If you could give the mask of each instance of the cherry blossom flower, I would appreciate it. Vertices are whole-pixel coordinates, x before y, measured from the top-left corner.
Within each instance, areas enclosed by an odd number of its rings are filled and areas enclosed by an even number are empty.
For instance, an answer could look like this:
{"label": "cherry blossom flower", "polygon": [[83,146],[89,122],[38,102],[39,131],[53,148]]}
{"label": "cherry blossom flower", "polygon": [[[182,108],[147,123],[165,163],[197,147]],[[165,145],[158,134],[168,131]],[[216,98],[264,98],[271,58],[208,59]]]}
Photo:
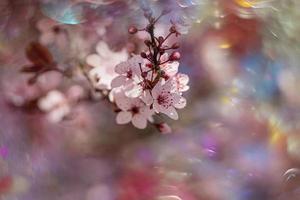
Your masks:
{"label": "cherry blossom flower", "polygon": [[189,79],[188,75],[180,73],[176,74],[172,79],[174,88],[173,91],[180,93],[187,91],[189,88],[189,86],[187,85],[189,81]]}
{"label": "cherry blossom flower", "polygon": [[49,45],[54,44],[61,49],[63,49],[66,47],[67,43],[67,38],[66,31],[63,29],[61,24],[50,19],[44,18],[37,22],[37,28],[41,33],[39,40],[40,43],[44,45]]}
{"label": "cherry blossom flower", "polygon": [[180,63],[176,61],[172,62],[168,62],[169,57],[168,53],[166,53],[161,56],[160,61],[161,63],[165,63],[161,65],[161,68],[165,73],[164,77],[167,79],[174,76],[178,73],[179,64]]}
{"label": "cherry blossom flower", "polygon": [[128,55],[125,49],[122,50],[118,52],[115,52],[109,49],[108,45],[105,42],[101,41],[97,44],[96,48],[97,54],[94,54],[90,55],[86,58],[86,62],[91,66],[94,68],[90,70],[89,75],[93,83],[95,88],[103,90],[110,90],[111,88],[111,83],[112,81],[117,75],[114,70],[114,67],[121,62],[127,60],[128,56]]}
{"label": "cherry blossom flower", "polygon": [[178,118],[178,114],[175,108],[176,108],[180,109],[185,107],[186,103],[186,99],[179,94],[175,92],[171,92],[173,87],[173,81],[170,80],[166,82],[161,81],[154,87],[151,93],[154,100],[153,103],[153,109],[158,113],[160,112],[167,115],[171,118],[175,120],[179,119]]}
{"label": "cherry blossom flower", "polygon": [[140,129],[142,129],[146,128],[147,124],[147,120],[152,121],[152,115],[154,114],[153,110],[149,109],[151,108],[145,104],[141,99],[137,98],[131,98],[127,97],[124,93],[124,91],[120,92],[115,94],[115,102],[118,107],[121,111],[117,114],[116,120],[118,124],[126,124],[130,122],[136,127]]}
{"label": "cherry blossom flower", "polygon": [[142,57],[138,55],[135,55],[128,60],[124,62],[119,63],[115,68],[115,72],[119,75],[113,79],[111,85],[114,89],[115,88],[122,86],[126,86],[132,83],[136,80],[140,78],[141,73],[140,72],[139,65],[143,66],[142,65],[144,62]]}
{"label": "cherry blossom flower", "polygon": [[56,123],[60,121],[67,115],[70,113],[71,109],[67,99],[60,91],[56,90],[51,90],[46,96],[42,98],[38,101],[38,107],[43,111],[48,113],[47,115],[50,122]]}

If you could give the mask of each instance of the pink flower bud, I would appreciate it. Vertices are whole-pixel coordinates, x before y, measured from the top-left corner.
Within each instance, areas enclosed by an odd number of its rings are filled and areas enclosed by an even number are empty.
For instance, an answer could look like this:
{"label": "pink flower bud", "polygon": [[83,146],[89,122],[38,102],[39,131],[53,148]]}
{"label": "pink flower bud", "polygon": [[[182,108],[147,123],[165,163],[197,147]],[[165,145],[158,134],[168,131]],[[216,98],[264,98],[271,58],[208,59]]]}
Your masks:
{"label": "pink flower bud", "polygon": [[176,61],[180,60],[181,56],[179,52],[177,51],[175,51],[170,55],[169,60],[172,61]]}
{"label": "pink flower bud", "polygon": [[175,26],[174,25],[170,27],[169,32],[172,33],[176,33],[177,31]]}
{"label": "pink flower bud", "polygon": [[172,132],[171,127],[166,123],[159,123],[161,124],[156,124],[157,129],[163,134],[168,134]]}
{"label": "pink flower bud", "polygon": [[138,32],[138,29],[134,26],[130,26],[128,30],[128,31],[130,34],[134,34]]}
{"label": "pink flower bud", "polygon": [[141,52],[140,56],[143,58],[147,58],[147,54],[145,52]]}
{"label": "pink flower bud", "polygon": [[144,42],[146,46],[151,46],[151,41],[149,40],[145,40]]}

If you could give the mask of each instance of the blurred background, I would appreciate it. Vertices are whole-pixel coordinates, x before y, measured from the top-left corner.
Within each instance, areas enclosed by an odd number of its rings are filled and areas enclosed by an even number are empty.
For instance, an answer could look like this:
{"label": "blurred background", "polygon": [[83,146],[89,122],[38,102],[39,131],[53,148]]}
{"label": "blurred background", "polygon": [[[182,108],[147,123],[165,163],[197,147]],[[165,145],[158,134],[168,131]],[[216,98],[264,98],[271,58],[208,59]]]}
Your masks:
{"label": "blurred background", "polygon": [[[187,200],[300,200],[300,46],[300,0],[0,0],[0,200]],[[188,102],[187,107],[179,111],[180,118],[176,121],[164,119],[172,128],[172,133],[164,134],[149,124],[146,130],[139,130],[130,125],[116,125],[115,114],[107,103],[93,94],[92,100],[83,98],[89,86],[78,67],[79,63],[85,63],[86,56],[94,53],[98,42],[103,41],[113,54],[102,60],[106,63],[116,62],[122,52],[138,53],[145,48],[143,42],[145,34],[129,35],[127,30],[130,25],[145,27],[144,12],[150,12],[157,17],[163,10],[172,11],[159,21],[156,27],[157,34],[165,35],[169,30],[171,23],[175,24],[181,34],[176,40],[180,45],[181,58],[179,71],[188,74],[190,78],[190,88],[185,96]],[[53,71],[45,73],[38,78],[35,84],[28,84],[29,74],[21,73],[21,67],[31,64],[25,56],[26,48],[31,41],[38,41],[49,49],[60,69],[70,71],[70,78],[63,77],[60,73]],[[49,92],[55,97],[50,99]]]}

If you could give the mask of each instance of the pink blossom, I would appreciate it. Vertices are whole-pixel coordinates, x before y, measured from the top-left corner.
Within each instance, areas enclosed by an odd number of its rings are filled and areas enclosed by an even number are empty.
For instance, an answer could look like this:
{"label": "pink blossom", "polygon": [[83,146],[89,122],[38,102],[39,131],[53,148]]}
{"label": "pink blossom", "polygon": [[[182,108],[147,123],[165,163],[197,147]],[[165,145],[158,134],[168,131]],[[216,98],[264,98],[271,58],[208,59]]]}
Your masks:
{"label": "pink blossom", "polygon": [[65,29],[63,29],[61,24],[50,19],[44,18],[37,22],[37,28],[41,33],[39,40],[40,43],[44,45],[49,45],[54,44],[61,49],[65,48],[67,44],[67,37]]}
{"label": "pink blossom", "polygon": [[[162,63],[161,68],[165,73],[166,77],[169,78],[175,76],[178,72],[179,64],[180,63],[176,61],[172,62],[167,62],[166,61],[170,58],[169,57],[168,53],[164,53],[166,54],[163,54],[160,60],[160,62],[165,64],[163,64]],[[163,62],[166,62],[166,63],[165,63]]]}
{"label": "pink blossom", "polygon": [[91,66],[94,68],[89,72],[89,75],[94,84],[95,88],[105,90],[110,90],[111,88],[111,83],[112,81],[117,75],[114,70],[114,67],[121,62],[127,60],[128,56],[128,55],[125,49],[122,50],[118,52],[115,52],[109,49],[108,45],[105,42],[101,41],[97,44],[96,48],[97,54],[94,54],[90,55],[86,58],[86,62]]}
{"label": "pink blossom", "polygon": [[158,113],[163,113],[167,115],[171,118],[175,120],[179,119],[178,118],[178,114],[175,108],[176,108],[180,109],[185,107],[186,103],[186,99],[176,92],[172,92],[172,88],[174,87],[173,82],[174,81],[170,80],[166,82],[161,81],[154,87],[151,93],[154,100],[153,105],[153,109]]}
{"label": "pink blossom", "polygon": [[[132,98],[141,97],[145,95],[145,90],[147,87],[142,76],[142,72],[144,72],[149,69],[146,68],[144,64],[145,63],[143,58],[139,55],[135,55],[127,61],[123,62],[116,66],[115,70],[119,75],[112,82],[112,87],[115,88],[122,87],[125,92],[125,95]],[[149,72],[147,78],[150,79],[149,75],[151,74]]]}
{"label": "pink blossom", "polygon": [[154,114],[153,110],[149,109],[151,108],[145,104],[141,99],[137,98],[130,98],[125,95],[124,91],[120,92],[115,94],[115,102],[118,107],[121,111],[117,114],[116,120],[118,124],[126,124],[130,122],[136,127],[140,129],[142,129],[146,128],[147,124],[147,120],[151,121],[152,115]]}
{"label": "pink blossom", "polygon": [[142,59],[139,55],[135,55],[128,60],[124,62],[119,63],[115,68],[115,72],[119,75],[113,79],[111,84],[113,88],[119,87],[122,86],[126,86],[132,83],[136,80],[139,79],[141,73],[139,67],[144,63],[143,58]]}
{"label": "pink blossom", "polygon": [[51,90],[46,96],[42,98],[38,101],[38,107],[43,111],[48,113],[47,116],[50,122],[56,123],[60,121],[67,115],[70,113],[71,109],[67,99],[64,94],[57,90]]}
{"label": "pink blossom", "polygon": [[188,75],[180,73],[177,74],[172,78],[174,89],[173,91],[180,93],[187,91],[189,88],[189,86],[187,85],[189,81],[189,79]]}

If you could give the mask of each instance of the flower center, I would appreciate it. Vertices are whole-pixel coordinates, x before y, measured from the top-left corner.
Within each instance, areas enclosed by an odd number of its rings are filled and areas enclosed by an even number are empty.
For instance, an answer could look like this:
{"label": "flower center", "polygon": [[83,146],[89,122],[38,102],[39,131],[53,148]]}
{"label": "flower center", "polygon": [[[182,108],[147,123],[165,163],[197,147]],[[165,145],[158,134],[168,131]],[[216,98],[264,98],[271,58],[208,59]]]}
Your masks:
{"label": "flower center", "polygon": [[168,96],[164,95],[159,95],[157,99],[158,104],[160,105],[168,103]]}
{"label": "flower center", "polygon": [[131,79],[133,74],[131,70],[128,70],[126,76],[127,78]]}
{"label": "flower center", "polygon": [[136,106],[134,106],[131,110],[132,113],[135,114],[139,113],[139,108]]}

